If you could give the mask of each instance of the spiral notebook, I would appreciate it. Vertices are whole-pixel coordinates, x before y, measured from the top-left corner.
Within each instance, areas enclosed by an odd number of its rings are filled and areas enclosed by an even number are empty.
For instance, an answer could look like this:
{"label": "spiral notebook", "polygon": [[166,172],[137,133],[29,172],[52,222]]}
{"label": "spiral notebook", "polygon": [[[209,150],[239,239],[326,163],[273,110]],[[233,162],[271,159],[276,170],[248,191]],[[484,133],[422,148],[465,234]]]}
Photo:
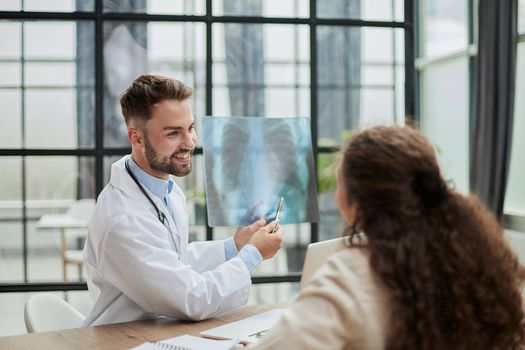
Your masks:
{"label": "spiral notebook", "polygon": [[187,335],[154,342],[147,342],[129,350],[158,350],[162,349],[169,350],[228,350],[235,349],[238,343],[237,339],[223,340],[219,340],[209,339]]}
{"label": "spiral notebook", "polygon": [[217,327],[200,332],[201,336],[214,339],[238,339],[239,342],[245,344],[255,342],[269,329],[276,324],[282,315],[283,309],[275,309],[264,312],[236,321]]}

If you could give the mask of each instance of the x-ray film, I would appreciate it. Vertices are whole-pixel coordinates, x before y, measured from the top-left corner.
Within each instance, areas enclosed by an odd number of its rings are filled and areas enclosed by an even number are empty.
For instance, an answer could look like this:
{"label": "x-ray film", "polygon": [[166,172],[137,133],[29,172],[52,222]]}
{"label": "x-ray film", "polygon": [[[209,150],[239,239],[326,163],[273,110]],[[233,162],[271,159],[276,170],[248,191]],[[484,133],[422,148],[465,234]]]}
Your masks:
{"label": "x-ray film", "polygon": [[239,117],[203,117],[203,149],[205,160],[205,174],[208,214],[208,222],[210,226],[232,226],[247,225],[261,218],[269,221],[274,219],[280,197],[284,197],[283,206],[279,220],[283,224],[289,224],[305,222],[317,222],[319,218],[316,184],[311,139],[309,119],[300,117],[287,118]]}

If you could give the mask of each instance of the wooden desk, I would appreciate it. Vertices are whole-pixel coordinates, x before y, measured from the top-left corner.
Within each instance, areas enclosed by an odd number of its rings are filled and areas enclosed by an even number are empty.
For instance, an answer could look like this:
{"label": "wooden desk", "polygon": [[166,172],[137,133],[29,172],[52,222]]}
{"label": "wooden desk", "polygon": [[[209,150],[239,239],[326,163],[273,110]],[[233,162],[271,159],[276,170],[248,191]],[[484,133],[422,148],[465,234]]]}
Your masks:
{"label": "wooden desk", "polygon": [[128,322],[124,323],[80,328],[50,332],[37,333],[14,336],[0,337],[0,349],[52,349],[56,350],[63,349],[84,349],[88,350],[101,349],[128,349],[148,341],[156,341],[186,334],[198,336],[201,331],[250,316],[261,312],[280,307],[285,307],[287,304],[270,304],[272,305],[247,306],[212,319],[200,322],[190,322],[176,321],[163,318],[159,319]]}

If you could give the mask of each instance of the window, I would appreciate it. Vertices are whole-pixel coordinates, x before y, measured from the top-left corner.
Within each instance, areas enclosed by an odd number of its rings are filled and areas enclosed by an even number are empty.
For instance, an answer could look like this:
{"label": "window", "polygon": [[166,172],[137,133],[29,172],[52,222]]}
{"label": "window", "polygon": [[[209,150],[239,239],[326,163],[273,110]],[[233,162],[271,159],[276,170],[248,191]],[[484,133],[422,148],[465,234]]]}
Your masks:
{"label": "window", "polygon": [[419,37],[420,47],[419,57],[416,63],[420,84],[419,113],[422,130],[433,144],[437,154],[438,160],[446,178],[452,181],[454,187],[461,192],[469,193],[469,145],[470,85],[469,68],[472,64],[468,48],[469,44],[469,32],[473,32],[474,23],[469,23],[467,14],[474,7],[473,0],[454,1],[448,0],[444,1],[426,0],[421,2]]}
{"label": "window", "polygon": [[[331,168],[337,149],[355,127],[383,123],[404,123],[405,110],[413,111],[413,106],[405,106],[405,91],[413,91],[411,81],[406,82],[405,52],[413,52],[412,43],[404,43],[405,32],[412,36],[412,13],[405,15],[403,6],[406,1],[358,0],[317,1],[316,5],[306,0],[250,0],[238,2],[224,0],[150,1],[123,2],[106,0],[78,1],[20,1],[0,1],[0,11],[8,11],[5,20],[0,15],[0,102],[4,112],[0,122],[0,163],[3,170],[0,183],[0,250],[10,253],[0,256],[1,266],[9,266],[9,274],[2,274],[2,282],[62,282],[57,233],[37,231],[36,224],[42,214],[64,212],[76,200],[96,197],[109,179],[110,164],[130,151],[118,100],[120,94],[139,74],[150,73],[176,77],[196,89],[193,105],[199,134],[200,116],[310,117],[318,167],[322,219],[320,224],[304,224],[287,227],[284,254],[259,266],[254,281],[272,281],[272,276],[284,275],[284,281],[298,281],[298,276],[291,274],[301,269],[305,245],[311,241],[333,237],[340,229],[341,224],[333,200],[335,169]],[[200,146],[194,160],[194,170],[191,175],[177,180],[188,196],[190,215],[190,239],[224,238],[232,234],[234,229],[205,227],[204,166]],[[43,271],[38,259],[50,260],[54,267]],[[76,272],[71,275],[73,280],[83,277]]]}
{"label": "window", "polygon": [[525,216],[525,162],[523,161],[525,157],[525,141],[521,134],[525,127],[525,100],[520,96],[525,96],[525,40],[518,43],[515,102],[512,145],[510,165],[505,201],[504,212],[509,215]]}
{"label": "window", "polygon": [[520,34],[524,34],[525,32],[525,0],[519,0],[518,7],[518,31]]}

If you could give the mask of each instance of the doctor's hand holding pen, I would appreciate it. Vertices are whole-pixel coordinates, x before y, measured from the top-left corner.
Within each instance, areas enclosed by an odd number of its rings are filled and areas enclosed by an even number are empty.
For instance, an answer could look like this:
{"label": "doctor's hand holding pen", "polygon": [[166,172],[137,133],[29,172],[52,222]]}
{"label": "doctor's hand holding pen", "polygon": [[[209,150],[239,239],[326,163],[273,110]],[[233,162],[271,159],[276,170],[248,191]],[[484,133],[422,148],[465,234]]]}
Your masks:
{"label": "doctor's hand holding pen", "polygon": [[260,228],[255,232],[251,238],[248,243],[254,245],[262,255],[263,259],[268,259],[274,256],[280,248],[282,243],[283,231],[282,227],[275,221],[273,221],[268,224]]}

